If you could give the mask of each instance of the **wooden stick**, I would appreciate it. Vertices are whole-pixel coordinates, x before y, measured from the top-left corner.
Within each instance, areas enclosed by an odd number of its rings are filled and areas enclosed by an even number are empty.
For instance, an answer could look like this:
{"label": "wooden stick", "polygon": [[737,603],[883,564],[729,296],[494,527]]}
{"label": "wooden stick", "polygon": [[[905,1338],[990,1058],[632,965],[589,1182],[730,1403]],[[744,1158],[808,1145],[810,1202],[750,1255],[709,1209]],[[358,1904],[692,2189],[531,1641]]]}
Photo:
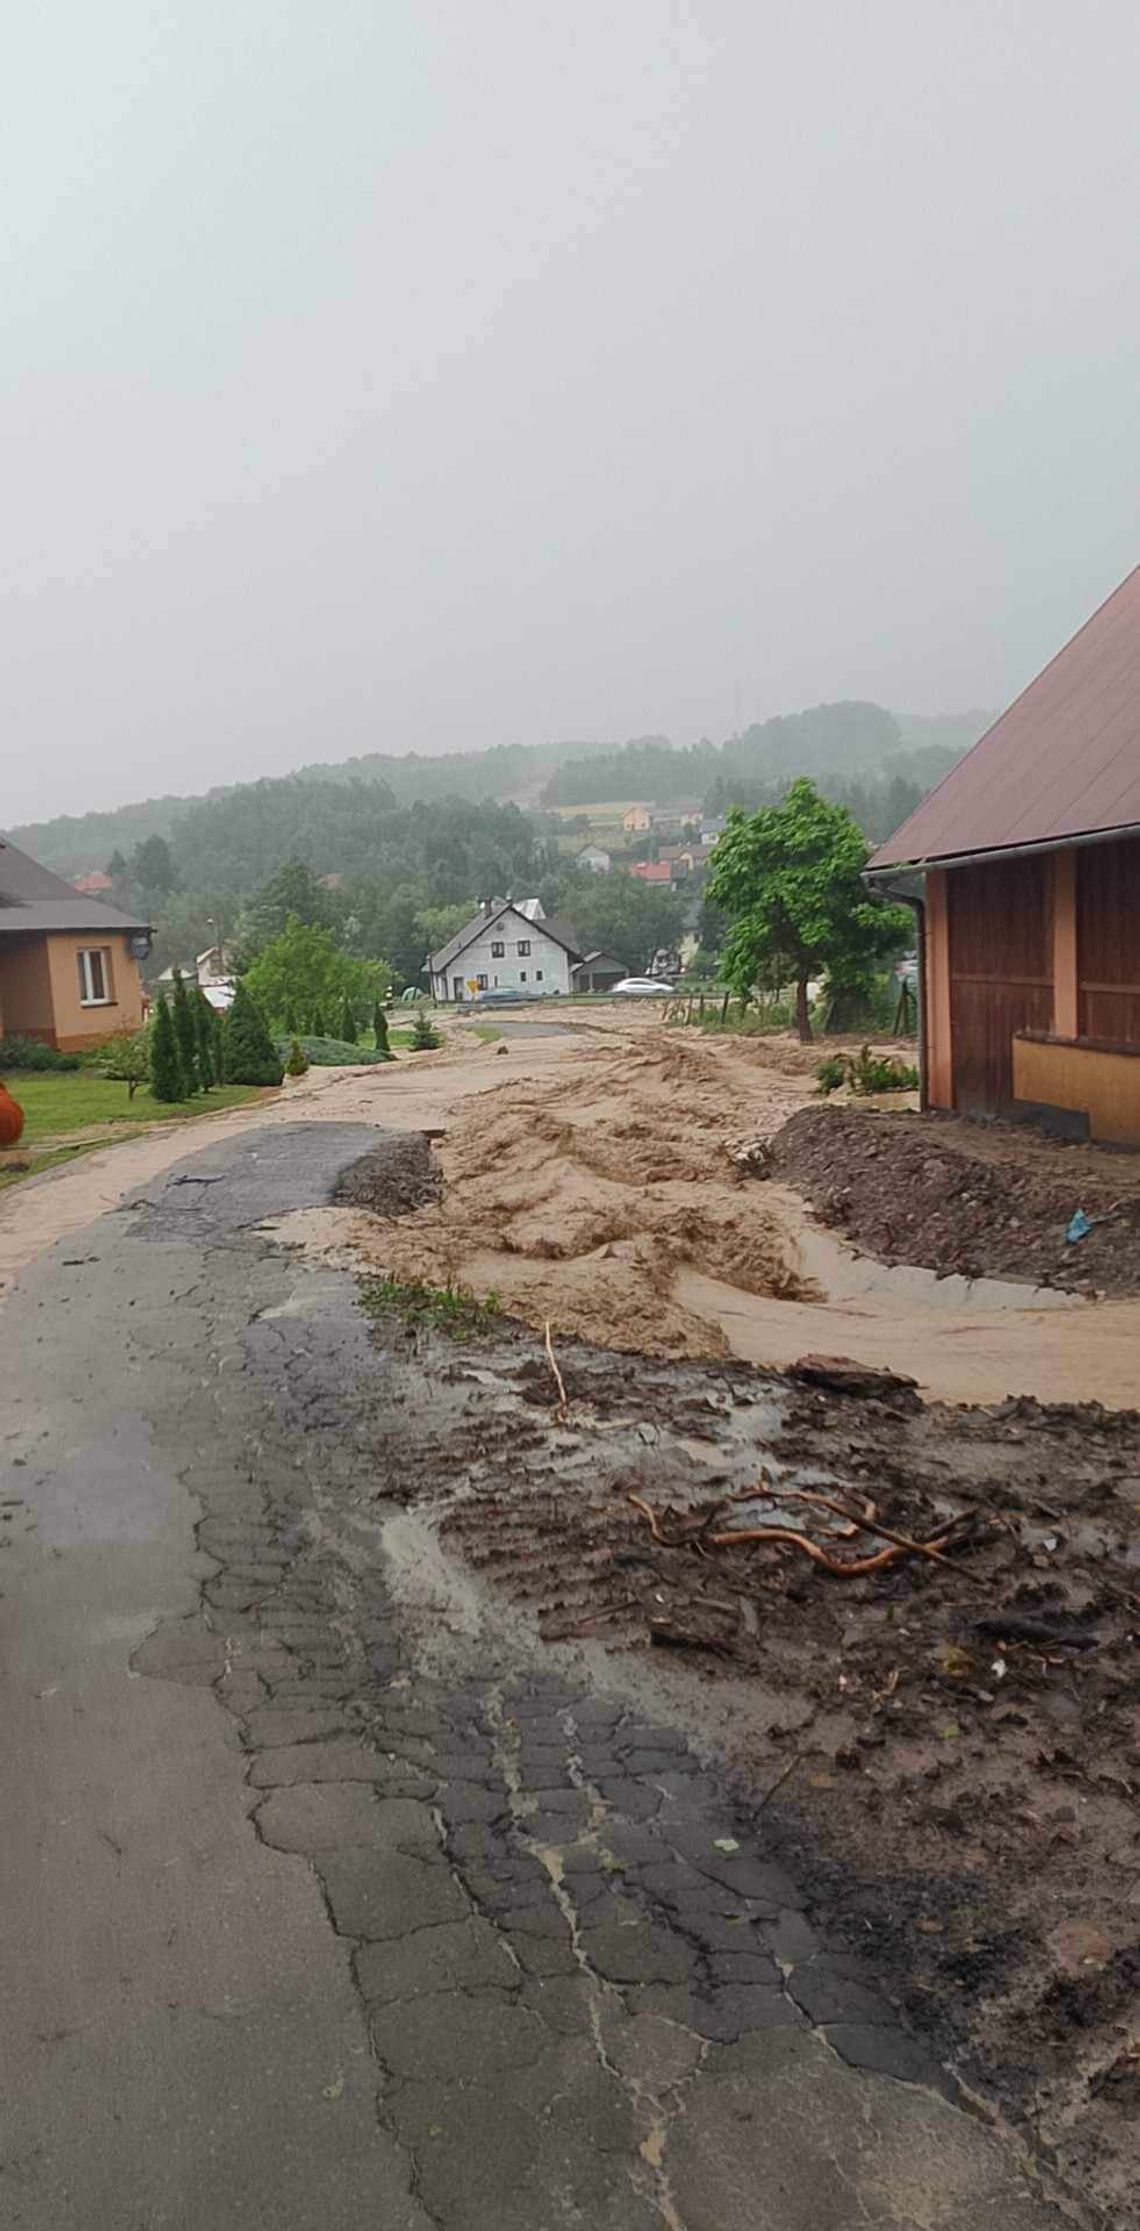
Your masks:
{"label": "wooden stick", "polygon": [[[858,1529],[875,1534],[900,1548],[960,1570],[955,1560],[946,1555],[936,1544],[938,1537],[933,1541],[925,1543],[891,1529],[875,1518],[857,1521]],[[788,1489],[781,1491],[785,1499],[802,1499],[816,1504],[851,1522],[852,1512],[837,1501],[819,1492]],[[973,1574],[974,1579],[984,1579],[986,1585],[993,1585],[989,1577]]]}
{"label": "wooden stick", "polygon": [[546,1353],[558,1391],[559,1397],[556,1413],[564,1422],[567,1414],[568,1400],[565,1385],[554,1352],[551,1334],[551,1324],[549,1318],[545,1323],[544,1336]]}

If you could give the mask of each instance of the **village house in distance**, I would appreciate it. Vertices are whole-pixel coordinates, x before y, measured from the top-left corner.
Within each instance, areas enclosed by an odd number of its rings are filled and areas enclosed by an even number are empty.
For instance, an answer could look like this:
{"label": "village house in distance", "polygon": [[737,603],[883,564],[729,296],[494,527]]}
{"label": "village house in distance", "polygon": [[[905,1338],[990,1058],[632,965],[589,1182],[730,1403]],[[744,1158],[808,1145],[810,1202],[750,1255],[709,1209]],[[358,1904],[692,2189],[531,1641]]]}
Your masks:
{"label": "village house in distance", "polygon": [[143,1018],[143,996],[139,964],[151,947],[151,927],[107,904],[95,893],[76,888],[0,837],[0,1038],[29,1037],[70,1053],[141,1026]]}
{"label": "village house in distance", "polygon": [[600,951],[583,953],[574,928],[560,917],[546,917],[537,898],[515,902],[499,899],[485,901],[471,919],[447,944],[429,956],[427,964],[432,994],[437,1001],[461,1004],[488,990],[508,990],[536,998],[587,991],[609,991],[626,973],[619,959]]}
{"label": "village house in distance", "polygon": [[878,887],[916,901],[923,947],[923,1072],[926,1104],[965,1113],[1038,1117],[1066,1135],[1140,1146],[1140,567],[1134,571],[873,858],[869,872]]}

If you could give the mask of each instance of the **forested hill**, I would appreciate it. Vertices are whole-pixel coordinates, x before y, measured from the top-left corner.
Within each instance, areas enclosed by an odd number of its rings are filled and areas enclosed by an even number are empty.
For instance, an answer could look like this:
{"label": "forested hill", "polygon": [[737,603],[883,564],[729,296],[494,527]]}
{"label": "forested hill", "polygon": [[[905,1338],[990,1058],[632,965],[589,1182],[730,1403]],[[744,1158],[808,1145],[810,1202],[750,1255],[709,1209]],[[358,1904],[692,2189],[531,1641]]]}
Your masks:
{"label": "forested hill", "polygon": [[987,716],[896,716],[872,703],[829,704],[757,724],[725,743],[676,748],[664,737],[637,738],[623,745],[570,743],[496,747],[486,752],[429,757],[374,755],[211,792],[205,798],[164,797],[118,809],[12,828],[12,839],[48,866],[68,876],[101,867],[155,835],[170,841],[184,886],[218,891],[254,889],[288,857],[302,856],[319,872],[363,870],[393,810],[458,801],[547,806],[637,799],[703,801],[714,812],[737,800],[745,805],[799,772],[857,782],[863,775],[897,777],[929,787],[984,728]]}
{"label": "forested hill", "polygon": [[752,725],[719,746],[708,741],[676,750],[664,739],[647,739],[580,757],[567,756],[545,785],[543,803],[562,806],[639,799],[664,803],[692,798],[720,807],[739,788],[779,784],[799,774],[852,778],[907,767],[918,757],[926,757],[933,781],[983,732],[988,716],[982,714],[926,719],[920,716],[897,716],[872,702],[844,701],[819,706]]}

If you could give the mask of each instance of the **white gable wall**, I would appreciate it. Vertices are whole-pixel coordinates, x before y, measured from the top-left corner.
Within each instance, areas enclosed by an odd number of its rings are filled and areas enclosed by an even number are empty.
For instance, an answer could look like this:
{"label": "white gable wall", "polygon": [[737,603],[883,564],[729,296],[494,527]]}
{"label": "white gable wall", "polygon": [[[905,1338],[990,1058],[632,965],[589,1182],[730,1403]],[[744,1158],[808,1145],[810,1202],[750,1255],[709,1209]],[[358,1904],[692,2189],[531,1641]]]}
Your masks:
{"label": "white gable wall", "polygon": [[432,992],[438,1000],[472,999],[469,983],[476,980],[479,988],[512,988],[537,996],[571,991],[570,960],[565,948],[543,933],[541,922],[528,922],[512,911],[489,923],[449,964],[446,972],[432,971]]}

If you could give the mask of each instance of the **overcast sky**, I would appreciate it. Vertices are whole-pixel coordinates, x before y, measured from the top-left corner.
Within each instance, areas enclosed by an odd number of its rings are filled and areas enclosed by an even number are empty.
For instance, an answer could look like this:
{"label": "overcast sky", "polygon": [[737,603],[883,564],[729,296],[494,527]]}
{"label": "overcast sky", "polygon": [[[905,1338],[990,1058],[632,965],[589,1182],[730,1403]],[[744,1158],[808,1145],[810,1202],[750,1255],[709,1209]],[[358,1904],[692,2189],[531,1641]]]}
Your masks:
{"label": "overcast sky", "polygon": [[5,13],[0,113],[0,635],[3,717],[0,823],[185,790],[353,754],[666,731],[679,741],[840,695],[925,711],[1004,703],[1137,560],[1140,9],[1130,0],[408,0],[47,0]]}

